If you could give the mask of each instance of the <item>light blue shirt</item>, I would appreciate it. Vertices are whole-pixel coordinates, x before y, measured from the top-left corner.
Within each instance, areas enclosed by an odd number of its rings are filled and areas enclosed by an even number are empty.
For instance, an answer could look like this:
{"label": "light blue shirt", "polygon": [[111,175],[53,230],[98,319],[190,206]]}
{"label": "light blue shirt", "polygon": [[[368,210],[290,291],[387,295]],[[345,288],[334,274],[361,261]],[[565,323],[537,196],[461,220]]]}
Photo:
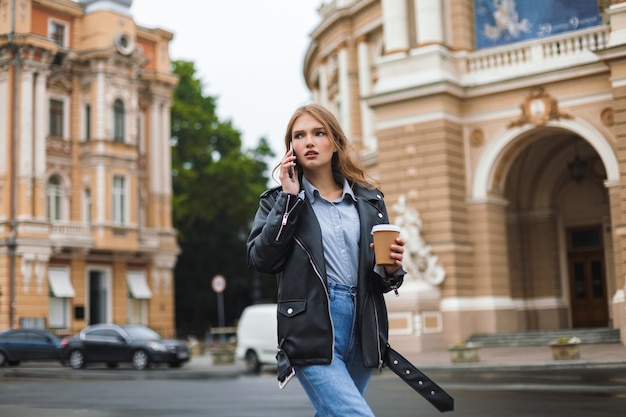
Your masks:
{"label": "light blue shirt", "polygon": [[350,286],[357,286],[360,227],[360,221],[354,194],[345,178],[341,197],[333,201],[329,201],[322,197],[317,189],[303,177],[303,186],[306,197],[313,209],[321,229],[323,247],[326,266],[327,280]]}

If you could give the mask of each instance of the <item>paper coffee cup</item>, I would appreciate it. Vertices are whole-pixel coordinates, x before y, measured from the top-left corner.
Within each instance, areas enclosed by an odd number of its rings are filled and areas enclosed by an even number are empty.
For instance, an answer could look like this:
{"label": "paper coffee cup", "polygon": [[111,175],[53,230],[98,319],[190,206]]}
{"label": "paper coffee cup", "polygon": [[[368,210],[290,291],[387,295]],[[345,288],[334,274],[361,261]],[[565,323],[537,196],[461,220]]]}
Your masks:
{"label": "paper coffee cup", "polygon": [[398,226],[390,224],[381,224],[373,226],[371,233],[373,236],[376,265],[393,265],[395,260],[391,258],[391,251],[390,246],[395,243],[395,239],[400,235],[400,229]]}

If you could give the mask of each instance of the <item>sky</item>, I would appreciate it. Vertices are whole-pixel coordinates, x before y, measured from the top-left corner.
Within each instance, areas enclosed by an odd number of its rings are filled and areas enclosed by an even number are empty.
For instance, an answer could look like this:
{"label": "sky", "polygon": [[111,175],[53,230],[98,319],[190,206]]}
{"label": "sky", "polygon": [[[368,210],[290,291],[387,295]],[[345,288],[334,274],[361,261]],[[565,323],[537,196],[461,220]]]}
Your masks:
{"label": "sky", "polygon": [[130,10],[135,22],[142,27],[165,29],[175,34],[170,46],[170,59],[194,61],[197,75],[204,85],[204,94],[217,98],[217,113],[221,121],[230,120],[235,128],[242,132],[243,148],[254,148],[261,137],[267,138],[277,157],[269,163],[271,168],[279,160],[284,148],[283,139],[287,123],[293,112],[298,106],[311,101],[311,95],[306,87],[303,76],[303,60],[310,41],[309,36],[320,20],[317,10],[323,0],[134,0]]}

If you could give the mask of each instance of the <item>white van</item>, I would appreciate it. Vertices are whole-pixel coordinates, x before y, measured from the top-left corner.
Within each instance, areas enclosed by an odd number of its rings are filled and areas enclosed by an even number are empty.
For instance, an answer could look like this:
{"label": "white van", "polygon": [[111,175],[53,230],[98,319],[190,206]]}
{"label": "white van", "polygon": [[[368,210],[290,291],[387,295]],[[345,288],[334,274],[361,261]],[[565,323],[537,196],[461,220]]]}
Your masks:
{"label": "white van", "polygon": [[236,360],[245,362],[246,371],[253,373],[259,373],[263,365],[276,365],[277,341],[277,304],[257,304],[245,308],[239,320],[237,332]]}

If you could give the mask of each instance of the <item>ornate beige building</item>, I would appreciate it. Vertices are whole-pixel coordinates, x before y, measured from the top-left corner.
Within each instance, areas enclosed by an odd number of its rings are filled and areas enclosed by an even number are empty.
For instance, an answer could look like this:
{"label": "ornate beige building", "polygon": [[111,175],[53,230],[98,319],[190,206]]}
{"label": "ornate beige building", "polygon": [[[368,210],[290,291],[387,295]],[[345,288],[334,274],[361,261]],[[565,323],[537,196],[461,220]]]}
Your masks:
{"label": "ornate beige building", "polygon": [[[304,78],[316,101],[333,109],[352,139],[362,151],[372,173],[380,180],[388,202],[397,205],[391,221],[406,222],[406,217],[418,217],[419,231],[431,257],[445,270],[445,277],[430,283],[413,270],[399,298],[388,298],[393,337],[410,341],[418,351],[462,340],[473,334],[558,329],[604,327],[621,329],[621,342],[626,343],[625,277],[626,273],[626,67],[626,1],[567,1],[556,17],[567,18],[564,24],[524,16],[523,7],[552,8],[554,0],[365,0],[334,0],[321,3],[319,25],[313,30],[304,63]],[[582,17],[567,8],[574,5],[585,9]]]}
{"label": "ornate beige building", "polygon": [[173,33],[137,26],[130,14],[131,0],[5,0],[0,3],[0,329],[16,326],[45,327],[59,334],[73,333],[86,325],[102,322],[145,323],[166,336],[174,336],[174,300],[173,269],[178,251],[170,210],[171,190],[169,141],[171,96],[178,79],[171,74],[168,50]]}

